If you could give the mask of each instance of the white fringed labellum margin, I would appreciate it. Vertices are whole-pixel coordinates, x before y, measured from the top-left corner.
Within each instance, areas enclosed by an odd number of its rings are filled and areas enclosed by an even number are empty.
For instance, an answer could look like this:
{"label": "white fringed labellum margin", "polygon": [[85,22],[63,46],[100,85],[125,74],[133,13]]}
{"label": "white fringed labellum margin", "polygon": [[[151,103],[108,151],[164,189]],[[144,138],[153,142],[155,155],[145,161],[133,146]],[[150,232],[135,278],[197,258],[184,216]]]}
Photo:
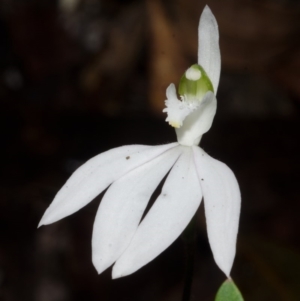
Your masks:
{"label": "white fringed labellum margin", "polygon": [[[159,146],[132,145],[116,148],[103,153],[91,159],[75,171],[66,183],[57,194],[40,221],[39,226],[53,223],[77,211],[87,204],[108,187],[97,212],[93,228],[92,245],[92,261],[99,274],[114,264],[111,277],[116,278],[131,274],[139,269],[155,258],[176,240],[188,224],[197,210],[203,196],[209,241],[215,261],[221,270],[229,277],[235,255],[240,209],[240,193],[238,184],[232,171],[224,164],[214,159],[204,152],[198,145],[202,137],[211,127],[217,106],[216,94],[219,82],[221,61],[220,56],[218,25],[210,9],[206,6],[201,15],[198,32],[199,39],[198,64],[190,67],[183,76],[179,85],[180,101],[177,97],[175,85],[171,84],[167,89],[166,107],[163,112],[167,113],[166,121],[175,128],[178,142]],[[169,171],[160,195],[142,221],[141,219],[151,196],[158,185]]]}

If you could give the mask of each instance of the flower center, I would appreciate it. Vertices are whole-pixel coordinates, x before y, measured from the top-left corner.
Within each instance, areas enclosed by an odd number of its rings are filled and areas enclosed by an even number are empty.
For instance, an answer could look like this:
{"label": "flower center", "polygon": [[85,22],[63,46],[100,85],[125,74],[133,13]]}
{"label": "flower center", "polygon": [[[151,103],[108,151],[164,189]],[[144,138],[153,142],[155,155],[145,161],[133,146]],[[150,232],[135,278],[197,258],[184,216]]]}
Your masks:
{"label": "flower center", "polygon": [[199,64],[195,64],[188,68],[181,78],[179,84],[178,92],[182,99],[184,101],[189,103],[200,102],[205,94],[209,91],[214,92],[212,84],[208,76],[203,68]]}

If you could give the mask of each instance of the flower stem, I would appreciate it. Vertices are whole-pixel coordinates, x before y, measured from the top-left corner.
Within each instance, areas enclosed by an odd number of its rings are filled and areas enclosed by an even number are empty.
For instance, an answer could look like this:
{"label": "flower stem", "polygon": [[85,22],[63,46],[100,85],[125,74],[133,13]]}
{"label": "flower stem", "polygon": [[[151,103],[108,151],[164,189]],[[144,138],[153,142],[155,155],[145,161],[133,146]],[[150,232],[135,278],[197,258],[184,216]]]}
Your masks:
{"label": "flower stem", "polygon": [[184,289],[183,287],[182,301],[190,301],[191,295],[191,291],[193,279],[194,261],[195,252],[196,244],[196,236],[195,217],[193,217],[186,229],[184,231],[182,235],[184,242],[186,259],[185,270]]}

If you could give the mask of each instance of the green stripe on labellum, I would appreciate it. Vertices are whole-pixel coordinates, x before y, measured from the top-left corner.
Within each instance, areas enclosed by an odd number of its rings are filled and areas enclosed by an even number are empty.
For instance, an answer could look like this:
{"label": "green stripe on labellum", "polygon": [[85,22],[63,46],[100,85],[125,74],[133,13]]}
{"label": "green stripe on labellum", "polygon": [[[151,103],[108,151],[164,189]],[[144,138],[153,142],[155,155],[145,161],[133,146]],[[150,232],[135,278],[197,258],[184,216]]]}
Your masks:
{"label": "green stripe on labellum", "polygon": [[178,92],[186,101],[193,101],[197,100],[201,101],[202,97],[209,91],[214,92],[213,86],[208,76],[203,68],[199,64],[195,64],[188,68],[187,70],[183,75],[180,80]]}

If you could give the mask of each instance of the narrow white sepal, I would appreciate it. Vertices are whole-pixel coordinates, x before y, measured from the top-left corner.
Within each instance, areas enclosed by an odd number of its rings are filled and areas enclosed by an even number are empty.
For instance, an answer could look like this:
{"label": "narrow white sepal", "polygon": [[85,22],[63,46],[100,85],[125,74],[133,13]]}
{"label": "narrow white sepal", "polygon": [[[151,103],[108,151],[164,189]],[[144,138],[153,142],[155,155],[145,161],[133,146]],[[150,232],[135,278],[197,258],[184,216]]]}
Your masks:
{"label": "narrow white sepal", "polygon": [[240,212],[241,197],[238,183],[232,171],[223,163],[212,158],[199,147],[193,146],[194,157],[200,184],[203,192],[204,203],[207,226],[208,237],[215,261],[221,270],[229,277],[236,251],[236,243]]}
{"label": "narrow white sepal", "polygon": [[165,100],[166,109],[165,107],[162,111],[168,114],[166,120],[169,124],[175,128],[179,128],[181,127],[184,120],[187,116],[199,106],[199,102],[188,103],[183,101],[181,101],[177,98],[175,85],[173,83],[168,86],[168,87],[166,91],[167,100]]}
{"label": "narrow white sepal", "polygon": [[77,211],[90,202],[113,182],[131,170],[149,161],[158,156],[167,150],[178,145],[178,143],[165,144],[167,145],[155,146],[135,145],[119,147],[100,154],[88,161],[76,170],[57,194],[40,221],[39,226],[53,223]]}
{"label": "narrow white sepal", "polygon": [[221,64],[221,60],[219,44],[219,34],[218,25],[216,20],[209,7],[205,6],[200,19],[198,30],[198,64],[202,66],[208,75],[213,85],[215,95],[217,92],[220,76]]}
{"label": "narrow white sepal", "polygon": [[200,204],[202,198],[202,194],[195,167],[191,148],[182,147],[183,153],[173,167],[163,187],[160,195],[144,219],[139,226],[133,238],[128,247],[117,261],[113,268],[112,277],[117,278],[131,274],[155,258],[169,246],[182,232],[186,227],[192,218]]}
{"label": "narrow white sepal", "polygon": [[178,142],[182,145],[190,146],[194,145],[198,145],[201,139],[202,135],[210,129],[216,112],[217,104],[216,98],[213,92],[209,91],[204,95],[199,107],[188,116],[186,117],[182,127],[176,129],[176,133]]}
{"label": "narrow white sepal", "polygon": [[159,156],[128,173],[112,184],[107,191],[100,204],[96,217],[93,229],[92,246],[92,257],[93,263],[99,274],[115,262],[125,250],[130,242],[139,224],[144,211],[152,194],[182,152],[182,148],[178,146],[167,151]]}

